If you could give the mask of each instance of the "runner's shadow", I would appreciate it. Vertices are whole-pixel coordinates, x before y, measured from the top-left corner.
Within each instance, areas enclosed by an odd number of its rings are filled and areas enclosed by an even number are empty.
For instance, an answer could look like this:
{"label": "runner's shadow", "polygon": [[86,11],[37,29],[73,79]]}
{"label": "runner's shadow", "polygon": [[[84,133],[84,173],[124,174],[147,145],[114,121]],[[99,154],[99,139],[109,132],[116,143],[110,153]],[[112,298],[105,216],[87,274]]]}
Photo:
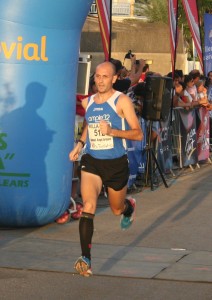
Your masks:
{"label": "runner's shadow", "polygon": [[53,140],[53,136],[54,132],[48,128],[44,120],[37,111],[41,108],[44,102],[47,88],[39,82],[31,82],[26,88],[25,96],[26,100],[23,106],[4,114],[0,120],[1,129],[4,133],[5,149],[1,151],[2,162],[1,173],[2,176],[0,202],[0,213],[4,212],[0,217],[0,225],[6,226],[7,224],[11,226],[32,226],[39,225],[39,214],[45,213],[40,209],[48,207],[48,188],[46,172],[45,158],[49,149],[50,144]]}

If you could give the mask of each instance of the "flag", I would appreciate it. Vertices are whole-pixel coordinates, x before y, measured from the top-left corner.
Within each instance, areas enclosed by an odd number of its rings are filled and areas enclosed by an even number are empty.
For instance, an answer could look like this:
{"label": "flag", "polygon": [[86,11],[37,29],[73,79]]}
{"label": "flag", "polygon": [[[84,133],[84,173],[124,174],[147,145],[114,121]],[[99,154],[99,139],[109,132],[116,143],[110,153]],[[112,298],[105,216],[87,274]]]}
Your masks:
{"label": "flag", "polygon": [[207,75],[212,69],[212,14],[204,14],[204,38],[205,46],[204,57],[204,61],[205,75]]}
{"label": "flag", "polygon": [[104,52],[105,56],[105,60],[107,61],[110,59],[111,53],[111,20],[112,16],[111,15],[112,1],[110,0],[96,0],[97,9],[99,22],[100,29],[103,47]]}
{"label": "flag", "polygon": [[172,73],[173,73],[175,69],[176,57],[177,39],[178,37],[177,22],[177,18],[178,4],[178,0],[168,0],[168,15],[170,32],[170,36],[171,52],[172,71]]}
{"label": "flag", "polygon": [[186,13],[187,19],[190,29],[194,43],[199,59],[202,70],[203,70],[203,59],[201,43],[199,25],[199,21],[198,14],[197,5],[196,1],[192,0],[182,0],[183,5]]}

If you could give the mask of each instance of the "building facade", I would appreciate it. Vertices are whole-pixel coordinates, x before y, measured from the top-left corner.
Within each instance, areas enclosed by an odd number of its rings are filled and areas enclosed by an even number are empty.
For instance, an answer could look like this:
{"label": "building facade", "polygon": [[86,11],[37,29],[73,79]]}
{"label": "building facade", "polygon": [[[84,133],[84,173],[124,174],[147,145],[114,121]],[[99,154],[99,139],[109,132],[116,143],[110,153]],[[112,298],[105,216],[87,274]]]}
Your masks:
{"label": "building facade", "polygon": [[[115,17],[133,17],[134,15],[134,10],[135,0],[113,0],[112,3],[112,15]],[[92,5],[91,6],[90,13],[88,14],[93,15],[97,15],[97,9],[96,0],[94,0]]]}

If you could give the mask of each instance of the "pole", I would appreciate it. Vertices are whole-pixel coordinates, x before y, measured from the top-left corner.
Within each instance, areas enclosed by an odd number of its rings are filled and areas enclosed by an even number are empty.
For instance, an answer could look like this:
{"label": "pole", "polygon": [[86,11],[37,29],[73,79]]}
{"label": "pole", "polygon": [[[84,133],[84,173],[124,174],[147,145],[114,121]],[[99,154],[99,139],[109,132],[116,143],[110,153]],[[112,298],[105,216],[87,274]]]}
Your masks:
{"label": "pole", "polygon": [[109,60],[111,59],[112,45],[112,0],[110,0],[110,15],[109,22],[110,26],[109,35]]}
{"label": "pole", "polygon": [[[202,18],[201,20],[200,15],[200,11],[198,5],[198,1],[196,1],[197,10],[198,16],[199,29],[200,35],[200,42],[202,50],[202,68],[203,68],[202,72],[204,75],[205,71],[205,62],[203,58],[203,37],[201,29],[203,21],[202,22],[200,21],[204,19]],[[203,27],[204,29],[204,26]]]}
{"label": "pole", "polygon": [[176,15],[176,23],[175,38],[175,45],[174,58],[173,73],[173,80],[174,78],[174,73],[176,65],[177,48],[178,32],[178,0],[177,0],[177,4]]}
{"label": "pole", "polygon": [[[177,48],[178,32],[178,0],[177,1],[176,16],[176,20],[175,37],[175,41],[174,58],[174,62],[173,64],[172,77],[174,83],[174,75],[176,64]],[[173,105],[174,91],[174,87],[172,90],[172,94],[171,109],[170,126],[172,131],[172,121]]]}

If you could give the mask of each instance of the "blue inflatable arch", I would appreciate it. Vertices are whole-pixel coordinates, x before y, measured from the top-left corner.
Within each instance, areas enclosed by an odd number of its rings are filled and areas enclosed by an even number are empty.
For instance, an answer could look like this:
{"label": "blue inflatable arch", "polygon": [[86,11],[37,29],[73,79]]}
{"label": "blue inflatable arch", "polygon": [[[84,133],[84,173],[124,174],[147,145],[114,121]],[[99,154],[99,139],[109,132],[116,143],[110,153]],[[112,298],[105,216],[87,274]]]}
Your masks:
{"label": "blue inflatable arch", "polygon": [[75,1],[65,0],[0,0],[0,151],[0,227],[25,227],[45,225],[53,221],[63,213],[69,205],[71,189],[72,167],[67,154],[73,146],[74,136],[75,107],[78,61],[81,30],[93,0],[79,0]]}

